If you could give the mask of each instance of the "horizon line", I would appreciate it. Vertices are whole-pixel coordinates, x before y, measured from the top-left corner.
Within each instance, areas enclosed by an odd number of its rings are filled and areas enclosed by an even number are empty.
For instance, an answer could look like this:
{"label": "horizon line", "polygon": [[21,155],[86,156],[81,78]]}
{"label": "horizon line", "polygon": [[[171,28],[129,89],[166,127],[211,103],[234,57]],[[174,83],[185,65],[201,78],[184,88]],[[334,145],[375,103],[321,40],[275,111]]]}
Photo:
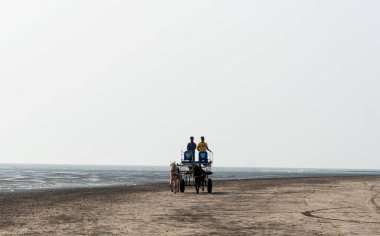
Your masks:
{"label": "horizon line", "polygon": [[[37,163],[0,163],[0,165],[56,165],[83,166],[132,166],[153,167],[168,167],[165,165],[158,165],[136,164],[110,164],[88,163]],[[380,171],[380,168],[354,168],[332,167],[280,167],[258,166],[215,166],[213,167],[222,168],[256,168],[277,169],[328,169],[333,170],[331,169],[338,170],[363,170]]]}

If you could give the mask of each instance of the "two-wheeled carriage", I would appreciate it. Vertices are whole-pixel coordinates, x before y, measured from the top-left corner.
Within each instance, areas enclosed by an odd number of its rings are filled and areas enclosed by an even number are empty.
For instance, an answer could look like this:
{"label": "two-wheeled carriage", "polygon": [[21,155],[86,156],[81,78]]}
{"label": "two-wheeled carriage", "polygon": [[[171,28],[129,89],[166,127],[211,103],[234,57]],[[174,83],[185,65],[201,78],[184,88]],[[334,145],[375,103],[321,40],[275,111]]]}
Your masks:
{"label": "two-wheeled carriage", "polygon": [[[200,176],[197,175],[202,175],[202,181],[200,182],[202,189],[207,185],[207,192],[210,193],[212,192],[212,179],[208,177],[213,174],[211,170],[213,161],[213,153],[204,151],[205,152],[199,152],[198,161],[195,161],[195,158],[190,151],[184,151],[186,152],[181,151],[181,163],[178,165],[180,173],[182,177],[180,184],[180,192],[184,192],[187,185],[188,186],[196,186],[197,192],[199,191],[199,180],[198,180]],[[201,170],[201,174],[200,173],[196,170]]]}

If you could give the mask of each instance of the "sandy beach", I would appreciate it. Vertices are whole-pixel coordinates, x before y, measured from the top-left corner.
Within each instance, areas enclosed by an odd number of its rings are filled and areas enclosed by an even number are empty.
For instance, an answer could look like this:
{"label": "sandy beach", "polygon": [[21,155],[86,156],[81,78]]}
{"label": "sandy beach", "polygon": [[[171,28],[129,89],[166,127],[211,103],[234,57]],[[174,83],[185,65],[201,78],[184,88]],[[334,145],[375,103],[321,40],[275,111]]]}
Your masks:
{"label": "sandy beach", "polygon": [[227,235],[250,235],[254,234],[265,235],[380,235],[380,177],[329,177],[220,181],[214,181],[213,193],[202,192],[197,196],[193,187],[188,187],[184,193],[172,194],[167,184],[121,187],[77,189],[45,190],[0,194],[0,235],[40,234],[49,235],[110,235],[114,234],[145,235],[199,235],[204,234]]}

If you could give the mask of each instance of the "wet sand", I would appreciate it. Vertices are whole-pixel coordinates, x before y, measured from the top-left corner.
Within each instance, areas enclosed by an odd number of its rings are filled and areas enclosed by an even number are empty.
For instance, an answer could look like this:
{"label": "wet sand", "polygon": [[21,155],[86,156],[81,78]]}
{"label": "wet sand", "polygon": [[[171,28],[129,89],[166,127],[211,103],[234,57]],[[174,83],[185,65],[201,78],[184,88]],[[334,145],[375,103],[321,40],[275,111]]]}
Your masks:
{"label": "wet sand", "polygon": [[213,193],[202,192],[198,195],[193,187],[187,187],[185,193],[172,194],[167,184],[121,187],[33,191],[14,193],[0,193],[0,235],[33,234],[56,235],[109,235],[116,234],[127,235],[200,235],[204,234],[227,235],[358,235],[380,235],[380,177],[321,177],[317,178],[308,178],[220,181],[214,181]]}

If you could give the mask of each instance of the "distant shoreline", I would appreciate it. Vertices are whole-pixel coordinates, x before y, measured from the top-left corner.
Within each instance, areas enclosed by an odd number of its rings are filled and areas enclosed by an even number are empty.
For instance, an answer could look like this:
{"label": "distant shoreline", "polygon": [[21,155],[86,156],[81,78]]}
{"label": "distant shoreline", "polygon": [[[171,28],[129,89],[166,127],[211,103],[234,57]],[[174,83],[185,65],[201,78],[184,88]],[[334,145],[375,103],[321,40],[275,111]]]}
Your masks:
{"label": "distant shoreline", "polygon": [[[144,191],[150,188],[156,189],[165,188],[169,186],[169,179],[165,182],[155,182],[157,183],[150,182],[131,185],[111,185],[95,186],[63,187],[51,188],[29,189],[20,189],[12,191],[0,191],[0,195],[5,194],[12,194],[12,195],[20,193],[20,194],[27,193],[40,193],[47,192],[51,193],[56,192],[79,191],[98,190],[117,190],[119,189],[124,190],[126,189],[134,191]],[[344,180],[348,178],[363,178],[380,177],[380,173],[375,175],[342,175],[306,176],[284,177],[276,177],[254,178],[242,178],[220,179],[213,179],[214,184],[221,183],[225,183],[239,181],[254,181],[277,180],[286,181],[314,179],[328,178],[331,179],[339,179]]]}
{"label": "distant shoreline", "polygon": [[[121,166],[57,165],[33,165],[17,164],[15,165],[0,165],[0,192],[10,192],[27,191],[37,189],[79,188],[127,186],[166,183],[168,182],[168,167],[148,166]],[[211,178],[215,180],[259,179],[276,178],[316,177],[331,176],[369,176],[380,175],[380,171],[372,170],[347,170],[343,169],[339,170],[329,169],[305,169],[293,168],[289,169],[283,168],[261,168],[257,167],[253,168],[213,167]]]}

